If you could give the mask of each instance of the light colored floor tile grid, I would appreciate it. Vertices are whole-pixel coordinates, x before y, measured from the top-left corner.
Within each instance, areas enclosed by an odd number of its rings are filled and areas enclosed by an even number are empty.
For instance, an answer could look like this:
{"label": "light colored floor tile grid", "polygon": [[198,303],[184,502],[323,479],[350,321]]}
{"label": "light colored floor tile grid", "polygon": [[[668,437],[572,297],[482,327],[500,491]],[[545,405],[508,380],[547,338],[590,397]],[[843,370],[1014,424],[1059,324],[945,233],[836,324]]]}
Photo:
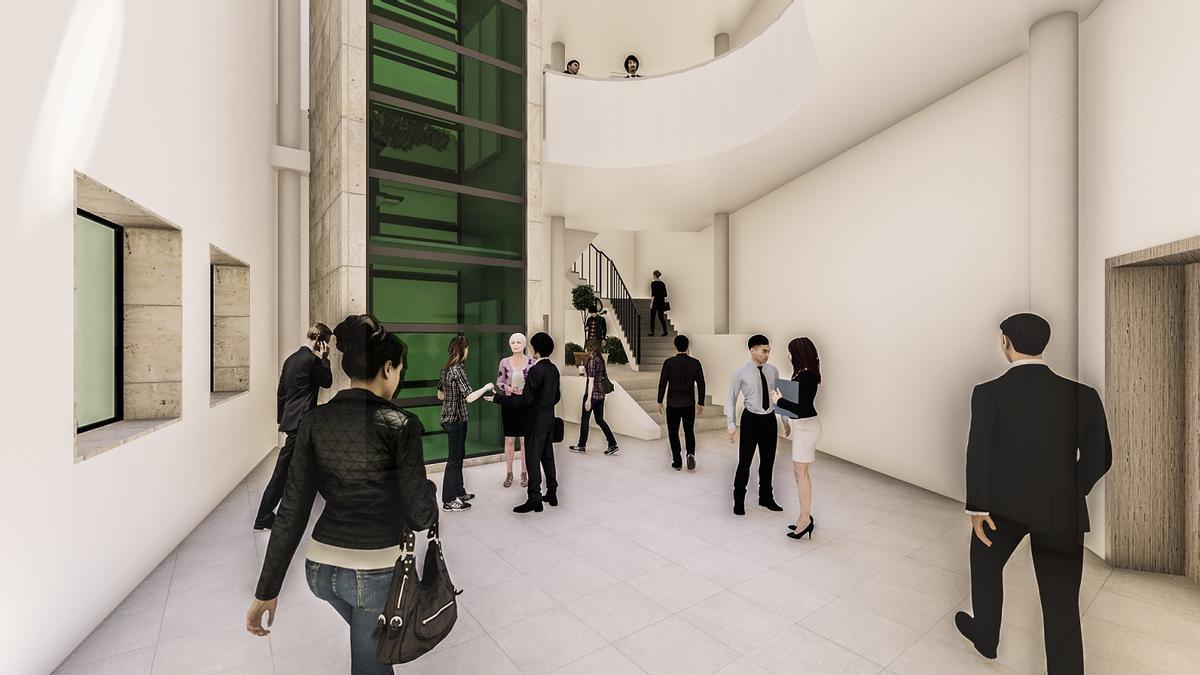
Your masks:
{"label": "light colored floor tile grid", "polygon": [[[581,673],[1044,673],[1040,608],[1028,545],[1019,548],[1006,573],[1006,614],[998,660],[984,661],[954,631],[953,612],[969,606],[968,527],[960,503],[824,454],[813,467],[816,531],[812,540],[794,541],[783,536],[799,510],[786,452],[775,465],[775,495],[786,510],[782,515],[751,505],[745,518],[732,515],[730,496],[736,453],[719,432],[700,435],[696,472],[671,470],[666,443],[622,438],[617,457],[557,451],[561,506],[521,517],[509,510],[524,498],[519,485],[504,489],[502,463],[466,468],[466,485],[478,496],[471,511],[442,514],[443,541],[451,576],[463,590],[459,624],[436,650],[396,672]],[[59,673],[335,673],[349,671],[348,630],[331,608],[312,596],[302,574],[302,543],[280,595],[279,614],[270,638],[253,638],[242,628],[269,535],[251,533],[250,524],[275,458],[271,455],[244,480],[65,662]],[[1089,673],[1183,673],[1200,661],[1200,589],[1170,577],[1113,570],[1088,552],[1081,601]]]}

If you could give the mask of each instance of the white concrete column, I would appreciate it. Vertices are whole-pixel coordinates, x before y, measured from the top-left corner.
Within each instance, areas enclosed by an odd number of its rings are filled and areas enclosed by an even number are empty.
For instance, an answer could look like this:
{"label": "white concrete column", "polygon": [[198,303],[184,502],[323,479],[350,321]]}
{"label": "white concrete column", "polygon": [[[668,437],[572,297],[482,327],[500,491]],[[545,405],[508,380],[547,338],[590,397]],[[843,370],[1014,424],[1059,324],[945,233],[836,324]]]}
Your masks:
{"label": "white concrete column", "polygon": [[549,272],[551,292],[550,325],[550,333],[556,344],[556,362],[562,363],[564,352],[561,348],[565,345],[566,325],[567,286],[566,273],[567,269],[565,237],[565,218],[560,216],[552,216],[550,220],[551,226],[551,251]]}
{"label": "white concrete column", "polygon": [[713,241],[714,259],[713,263],[714,285],[714,334],[729,334],[729,213],[718,213],[714,216],[713,233]]}
{"label": "white concrete column", "polygon": [[550,64],[553,72],[562,72],[566,66],[566,59],[565,44],[562,42],[553,42],[551,45],[551,59]]}
{"label": "white concrete column", "polygon": [[1046,358],[1060,375],[1076,377],[1078,368],[1078,14],[1064,11],[1035,23],[1030,31],[1030,211],[1029,215],[1030,265],[1029,311],[1040,314],[1052,324],[1052,335]]}
{"label": "white concrete column", "polygon": [[725,32],[714,35],[714,57],[717,57],[729,51],[730,47],[730,34]]}
{"label": "white concrete column", "polygon": [[[277,217],[278,229],[277,294],[278,308],[277,361],[281,361],[303,338],[303,321],[301,311],[300,245],[301,201],[301,174],[294,169],[280,168],[277,174]],[[277,67],[278,79],[277,124],[277,145],[298,150],[302,148],[300,51],[301,0],[278,0],[277,13]]]}

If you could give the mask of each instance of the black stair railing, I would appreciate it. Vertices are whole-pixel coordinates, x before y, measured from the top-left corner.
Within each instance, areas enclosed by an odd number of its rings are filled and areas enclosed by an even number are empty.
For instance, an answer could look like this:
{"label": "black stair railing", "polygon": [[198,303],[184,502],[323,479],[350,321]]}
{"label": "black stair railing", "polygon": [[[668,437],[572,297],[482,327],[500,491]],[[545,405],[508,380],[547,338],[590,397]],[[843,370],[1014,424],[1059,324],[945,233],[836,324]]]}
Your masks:
{"label": "black stair railing", "polygon": [[635,302],[612,259],[593,244],[589,244],[587,249],[572,264],[571,271],[587,281],[593,288],[597,296],[608,299],[628,339],[632,352],[632,361],[639,366],[642,353],[642,318]]}

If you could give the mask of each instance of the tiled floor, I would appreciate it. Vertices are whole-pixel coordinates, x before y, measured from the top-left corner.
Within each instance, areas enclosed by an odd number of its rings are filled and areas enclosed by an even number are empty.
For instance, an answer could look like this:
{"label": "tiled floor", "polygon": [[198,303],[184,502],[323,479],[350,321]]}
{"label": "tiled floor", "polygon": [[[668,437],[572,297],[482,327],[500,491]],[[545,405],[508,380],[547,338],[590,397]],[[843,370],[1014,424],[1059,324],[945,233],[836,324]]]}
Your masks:
{"label": "tiled floor", "polygon": [[[790,462],[777,461],[775,484],[784,515],[753,507],[743,519],[730,514],[729,494],[735,454],[719,432],[701,435],[696,473],[671,471],[664,443],[623,439],[620,456],[558,452],[561,506],[521,517],[509,510],[523,498],[520,487],[502,488],[503,464],[467,468],[467,487],[478,494],[475,509],[443,516],[443,538],[451,576],[462,589],[459,624],[439,648],[397,672],[466,673],[1039,673],[1044,671],[1040,611],[1028,548],[1024,545],[1008,568],[1005,623],[997,662],[983,661],[955,632],[951,616],[969,605],[966,520],[959,503],[825,455],[814,466],[816,534],[812,541],[794,541],[782,536],[796,509]],[[308,592],[302,571],[303,544],[284,586],[272,636],[256,639],[242,628],[268,535],[249,530],[253,511],[272,465],[273,456],[251,474],[66,661],[58,672],[72,675],[103,673],[348,673],[348,631],[335,612]],[[1089,552],[1081,596],[1089,673],[1195,673],[1200,661],[1200,590],[1172,577],[1114,571]]]}

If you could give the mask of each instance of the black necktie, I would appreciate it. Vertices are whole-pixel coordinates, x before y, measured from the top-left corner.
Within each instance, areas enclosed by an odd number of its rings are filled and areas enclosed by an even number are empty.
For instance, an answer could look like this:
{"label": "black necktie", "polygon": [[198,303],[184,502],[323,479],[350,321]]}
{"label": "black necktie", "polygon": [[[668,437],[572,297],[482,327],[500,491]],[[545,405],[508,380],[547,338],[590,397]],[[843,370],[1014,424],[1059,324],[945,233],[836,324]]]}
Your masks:
{"label": "black necktie", "polygon": [[758,366],[760,377],[760,382],[762,406],[762,410],[769,412],[771,409],[767,388],[768,387],[764,372],[763,371],[763,366]]}

